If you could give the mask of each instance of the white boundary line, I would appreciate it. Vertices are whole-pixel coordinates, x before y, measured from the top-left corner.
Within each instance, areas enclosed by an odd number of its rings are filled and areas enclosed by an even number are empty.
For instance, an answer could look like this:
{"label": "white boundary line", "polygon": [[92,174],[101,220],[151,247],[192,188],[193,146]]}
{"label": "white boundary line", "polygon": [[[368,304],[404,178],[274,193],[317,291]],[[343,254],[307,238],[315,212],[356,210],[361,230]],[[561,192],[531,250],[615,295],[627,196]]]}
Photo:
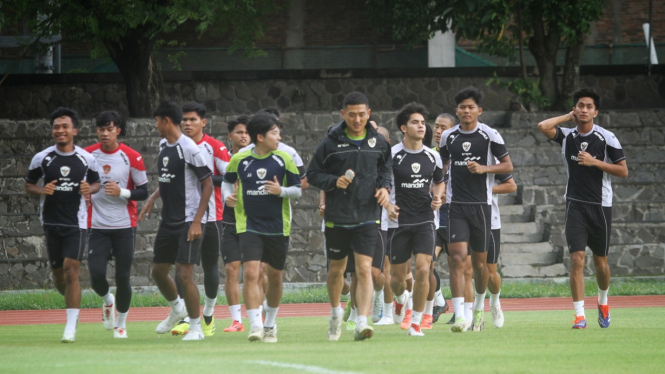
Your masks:
{"label": "white boundary line", "polygon": [[274,361],[260,360],[253,360],[249,361],[245,361],[246,363],[255,364],[285,368],[292,369],[301,370],[309,373],[322,374],[361,374],[358,372],[344,371],[340,371],[328,369],[323,367],[308,365],[288,363],[278,362]]}

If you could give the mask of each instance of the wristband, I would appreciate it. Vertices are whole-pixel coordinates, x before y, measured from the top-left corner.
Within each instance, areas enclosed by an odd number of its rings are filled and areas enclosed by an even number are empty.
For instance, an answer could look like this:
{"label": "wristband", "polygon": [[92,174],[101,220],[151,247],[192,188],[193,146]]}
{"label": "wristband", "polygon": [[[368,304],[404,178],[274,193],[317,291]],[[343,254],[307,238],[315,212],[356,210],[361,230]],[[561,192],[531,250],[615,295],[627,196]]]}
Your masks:
{"label": "wristband", "polygon": [[131,193],[130,190],[122,188],[121,187],[120,196],[126,199],[129,199],[131,197]]}

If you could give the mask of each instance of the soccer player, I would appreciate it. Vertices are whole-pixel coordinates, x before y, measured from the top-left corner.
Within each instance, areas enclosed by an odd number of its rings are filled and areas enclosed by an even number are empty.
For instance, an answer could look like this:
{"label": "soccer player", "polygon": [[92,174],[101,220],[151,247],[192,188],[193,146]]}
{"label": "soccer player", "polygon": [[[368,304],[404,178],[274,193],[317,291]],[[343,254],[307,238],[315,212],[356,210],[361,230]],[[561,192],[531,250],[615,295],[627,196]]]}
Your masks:
{"label": "soccer player", "polygon": [[[565,195],[567,201],[565,233],[571,258],[570,284],[575,312],[575,319],[572,329],[583,329],[587,327],[584,308],[584,280],[585,250],[587,246],[591,248],[598,286],[598,321],[601,328],[608,328],[611,322],[608,301],[610,274],[607,259],[609,250],[612,215],[611,205],[613,195],[610,176],[625,178],[629,175],[625,157],[620,143],[613,133],[595,124],[594,120],[601,105],[601,97],[592,89],[586,88],[573,93],[574,108],[570,113],[543,121],[538,126],[546,137],[562,145],[561,153],[568,177]],[[567,122],[574,122],[576,128],[565,128],[558,126]]]}
{"label": "soccer player", "polygon": [[[65,297],[67,320],[62,340],[63,344],[75,342],[81,296],[79,277],[79,269],[85,247],[85,234],[87,227],[87,210],[84,196],[97,193],[101,185],[94,158],[87,152],[74,144],[74,138],[77,134],[79,119],[77,112],[68,108],[60,107],[51,114],[50,121],[52,136],[56,144],[36,154],[31,161],[25,181],[24,188],[27,194],[40,196],[40,216],[45,236],[46,247],[56,289]],[[43,186],[37,186],[39,179],[43,179]]]}
{"label": "soccer player", "polygon": [[[301,197],[300,180],[298,170],[290,155],[277,149],[280,139],[280,127],[276,118],[271,115],[260,114],[253,117],[247,125],[247,131],[255,145],[253,149],[233,155],[224,177],[223,190],[227,207],[234,207],[236,216],[236,228],[242,253],[243,273],[243,294],[251,327],[248,337],[249,342],[261,340],[268,343],[277,343],[277,331],[275,320],[282,294],[282,278],[288,248],[291,225],[291,207],[288,199]],[[266,319],[262,322],[260,308],[263,296],[259,287],[262,276],[259,270],[261,262],[265,262],[268,276]],[[239,182],[234,191],[235,181]]]}
{"label": "soccer player", "polygon": [[[208,203],[213,190],[211,178],[212,172],[208,167],[204,156],[193,140],[181,133],[180,126],[183,116],[181,108],[175,102],[162,102],[153,113],[159,135],[165,138],[160,142],[160,150],[157,160],[157,168],[159,176],[159,192],[163,205],[160,224],[155,239],[152,275],[160,291],[171,306],[170,315],[156,327],[156,332],[162,334],[170,331],[184,317],[189,316],[190,321],[189,331],[182,340],[204,340],[204,335],[201,328],[199,291],[193,279],[193,269],[200,261],[202,240],[207,220]],[[182,289],[184,301],[179,297],[175,283],[168,273],[174,263],[176,267],[176,274]]]}
{"label": "soccer player", "polygon": [[[126,321],[132,295],[130,276],[136,241],[137,213],[136,201],[144,201],[148,196],[148,181],[142,156],[130,147],[118,141],[118,137],[125,135],[125,122],[117,111],[104,111],[96,117],[96,131],[100,142],[85,148],[95,159],[97,167],[101,172],[102,192],[91,196],[91,203],[88,209],[88,226],[91,230],[89,236],[88,264],[92,289],[103,299],[102,322],[106,330],[113,330],[114,338],[127,338]],[[109,292],[109,284],[106,277],[107,264],[112,255],[115,259],[116,296]]]}
{"label": "soccer player", "polygon": [[390,261],[391,265],[391,288],[396,295],[394,303],[395,307],[394,315],[399,315],[406,306],[408,295],[406,289],[406,275],[411,272],[411,257],[415,256],[415,280],[413,288],[413,315],[408,332],[408,336],[424,336],[420,326],[429,289],[430,266],[434,252],[436,231],[434,212],[441,207],[441,199],[445,186],[441,160],[438,154],[430,148],[422,144],[426,133],[426,123],[425,118],[428,114],[424,106],[416,103],[411,103],[404,106],[396,116],[396,123],[404,134],[404,141],[392,147],[392,162],[393,186],[391,192],[395,202],[390,204],[387,209],[390,220],[398,225],[391,239]]}
{"label": "soccer player", "polygon": [[328,340],[337,341],[341,334],[342,310],[340,306],[340,295],[343,285],[343,276],[348,256],[353,254],[358,283],[355,296],[358,312],[354,340],[370,339],[374,331],[366,322],[370,311],[372,294],[371,266],[381,212],[379,207],[388,205],[389,196],[391,159],[389,145],[367,121],[371,113],[367,96],[358,92],[352,92],[343,99],[341,114],[344,120],[332,128],[317,148],[307,171],[308,180],[310,184],[326,192],[325,230],[327,257],[330,261],[330,268],[327,275],[327,287],[332,309],[328,332]]}
{"label": "soccer player", "polygon": [[506,174],[512,172],[512,164],[501,135],[497,131],[477,121],[482,112],[482,92],[474,87],[468,87],[455,94],[456,110],[460,123],[442,134],[440,144],[440,153],[445,169],[449,168],[449,179],[446,196],[450,203],[448,219],[448,249],[451,257],[450,276],[450,284],[455,315],[455,322],[451,328],[452,332],[462,332],[466,330],[463,307],[464,303],[465,265],[470,245],[475,287],[475,294],[473,320],[473,331],[481,331],[484,325],[484,301],[488,276],[486,260],[491,228],[491,203],[492,197],[491,182],[494,174]]}

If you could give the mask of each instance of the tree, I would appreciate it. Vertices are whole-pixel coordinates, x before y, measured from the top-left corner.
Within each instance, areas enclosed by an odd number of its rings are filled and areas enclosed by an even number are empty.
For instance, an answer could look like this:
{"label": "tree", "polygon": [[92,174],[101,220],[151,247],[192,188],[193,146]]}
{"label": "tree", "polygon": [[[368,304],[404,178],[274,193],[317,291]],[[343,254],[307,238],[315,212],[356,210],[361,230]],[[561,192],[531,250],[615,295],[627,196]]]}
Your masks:
{"label": "tree", "polygon": [[195,22],[197,31],[202,35],[207,32],[227,33],[233,41],[229,53],[239,49],[244,50],[244,56],[249,57],[260,53],[254,42],[263,35],[266,16],[280,8],[274,0],[40,0],[7,0],[2,3],[6,22],[17,23],[26,18],[37,43],[40,38],[61,34],[70,42],[89,42],[93,44],[92,56],[98,56],[106,51],[118,68],[125,82],[129,115],[137,117],[150,117],[155,104],[164,98],[164,89],[159,67],[155,60],[154,53],[156,46],[177,41],[174,34],[186,21]]}
{"label": "tree", "polygon": [[[390,31],[395,39],[408,41],[412,44],[421,43],[432,37],[436,31],[454,30],[458,39],[462,37],[474,41],[479,51],[515,60],[515,49],[519,49],[522,68],[522,79],[527,80],[523,51],[524,38],[529,50],[534,57],[538,68],[540,92],[558,109],[562,109],[564,104],[579,84],[579,67],[584,45],[584,37],[589,31],[590,23],[600,18],[606,0],[581,0],[575,1],[545,0],[367,0],[369,7],[368,15],[373,24],[381,29]],[[556,77],[556,56],[561,45],[567,47],[562,83],[560,88]]]}

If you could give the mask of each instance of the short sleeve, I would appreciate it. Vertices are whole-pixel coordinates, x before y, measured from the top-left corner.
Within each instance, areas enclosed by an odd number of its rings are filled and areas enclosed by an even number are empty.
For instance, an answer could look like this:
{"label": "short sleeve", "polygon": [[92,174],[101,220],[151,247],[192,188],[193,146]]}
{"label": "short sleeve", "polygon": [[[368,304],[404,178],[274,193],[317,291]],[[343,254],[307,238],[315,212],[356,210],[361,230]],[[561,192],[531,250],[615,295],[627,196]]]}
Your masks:
{"label": "short sleeve", "polygon": [[606,131],[604,135],[606,139],[606,148],[607,156],[611,162],[615,164],[621,161],[626,159],[622,147],[620,143],[616,137],[612,132]]}
{"label": "short sleeve", "polygon": [[208,167],[204,157],[199,148],[195,146],[190,147],[188,143],[187,145],[183,145],[183,150],[185,161],[188,165],[194,171],[197,176],[198,180],[203,180],[212,175],[212,171]]}
{"label": "short sleeve", "polygon": [[229,156],[227,148],[222,145],[215,148],[213,161],[214,161],[216,169],[220,172],[221,175],[225,174],[227,166],[230,160],[230,156]]}
{"label": "short sleeve", "polygon": [[495,179],[498,184],[500,184],[505,182],[513,178],[512,174],[508,173],[509,174],[495,174]]}
{"label": "short sleeve", "polygon": [[439,146],[439,155],[441,160],[446,162],[450,159],[450,155],[449,151],[447,147],[447,143],[442,136],[441,142]]}
{"label": "short sleeve", "polygon": [[300,173],[293,159],[288,154],[284,154],[283,159],[284,157],[285,163],[285,187],[296,186],[301,186],[300,177]]}
{"label": "short sleeve", "polygon": [[39,181],[39,179],[43,177],[43,171],[41,167],[41,164],[44,158],[44,154],[40,153],[35,155],[31,161],[28,172],[25,178],[24,178],[27,182],[35,184]]}
{"label": "short sleeve", "polygon": [[436,152],[432,152],[434,156],[435,160],[435,167],[433,175],[433,182],[438,184],[439,183],[444,182],[445,174],[443,173],[442,166],[443,164],[440,155]]}
{"label": "short sleeve", "polygon": [[239,154],[235,154],[230,160],[226,167],[226,171],[223,178],[223,182],[234,184],[238,179],[238,175],[237,173],[240,160]]}
{"label": "short sleeve", "polygon": [[570,132],[571,130],[566,128],[562,128],[558,126],[555,127],[556,131],[555,137],[552,140],[562,145],[565,138]]}
{"label": "short sleeve", "polygon": [[499,160],[507,156],[508,154],[504,141],[500,134],[495,130],[491,130],[487,132],[490,134],[490,148],[493,155]]}
{"label": "short sleeve", "polygon": [[141,155],[136,153],[129,156],[130,160],[130,169],[131,177],[134,182],[136,186],[142,185],[148,182],[146,171],[143,159]]}
{"label": "short sleeve", "polygon": [[83,150],[82,154],[85,159],[87,163],[87,167],[88,169],[86,175],[86,181],[89,183],[95,183],[100,182],[100,177],[98,173],[98,166],[96,161],[94,157],[89,153]]}

